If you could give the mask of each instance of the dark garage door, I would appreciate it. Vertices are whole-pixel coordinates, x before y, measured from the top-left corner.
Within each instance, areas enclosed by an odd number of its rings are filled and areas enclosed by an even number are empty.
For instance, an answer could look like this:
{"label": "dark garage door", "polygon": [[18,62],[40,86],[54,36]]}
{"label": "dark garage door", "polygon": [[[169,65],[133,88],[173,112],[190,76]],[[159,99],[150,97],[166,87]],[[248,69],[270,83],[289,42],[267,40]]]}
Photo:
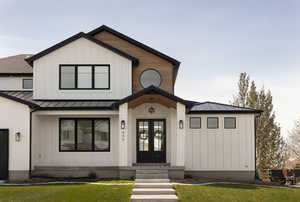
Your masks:
{"label": "dark garage door", "polygon": [[0,180],[7,180],[8,178],[8,130],[6,129],[0,129]]}

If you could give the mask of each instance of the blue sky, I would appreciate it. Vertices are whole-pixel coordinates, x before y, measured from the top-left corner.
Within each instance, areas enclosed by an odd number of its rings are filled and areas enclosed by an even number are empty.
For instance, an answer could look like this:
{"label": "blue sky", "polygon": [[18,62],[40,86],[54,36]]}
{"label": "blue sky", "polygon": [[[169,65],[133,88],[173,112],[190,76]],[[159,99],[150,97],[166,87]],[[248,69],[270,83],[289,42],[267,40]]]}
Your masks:
{"label": "blue sky", "polygon": [[257,84],[271,90],[273,94],[277,120],[282,126],[284,136],[293,126],[293,122],[300,117],[300,97],[299,93],[300,81],[300,39],[300,1],[294,0],[260,0],[184,1],[155,1],[125,1],[87,1],[66,0],[54,1],[32,1],[0,0],[0,57],[23,53],[36,53],[72,35],[81,31],[87,32],[103,24],[107,25],[127,35],[175,58],[182,62],[175,89],[177,95],[187,99],[202,101],[214,101],[228,103],[237,89],[236,85],[239,73],[244,71],[250,74]]}

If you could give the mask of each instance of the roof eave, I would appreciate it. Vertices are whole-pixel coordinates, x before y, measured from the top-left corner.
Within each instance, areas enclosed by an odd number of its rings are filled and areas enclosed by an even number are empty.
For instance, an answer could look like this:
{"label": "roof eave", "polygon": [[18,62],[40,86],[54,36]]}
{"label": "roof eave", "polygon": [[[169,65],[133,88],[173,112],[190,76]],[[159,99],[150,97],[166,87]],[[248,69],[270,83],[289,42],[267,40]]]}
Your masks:
{"label": "roof eave", "polygon": [[126,103],[139,97],[146,94],[156,93],[166,97],[177,102],[179,102],[187,106],[189,106],[190,103],[180,98],[165,91],[159,88],[152,85],[140,91],[126,97],[113,104],[113,108],[115,108],[119,107],[119,105]]}
{"label": "roof eave", "polygon": [[140,42],[136,41],[136,40],[121,33],[105,25],[103,25],[87,33],[88,35],[93,36],[103,31],[106,31],[112,34],[129,42],[130,43],[156,55],[170,62],[175,66],[180,66],[180,61],[179,61],[175,59],[148,46]]}
{"label": "roof eave", "polygon": [[4,93],[0,92],[0,96],[6,98],[17,102],[20,103],[24,104],[30,107],[31,108],[37,108],[40,106],[31,102],[29,102],[25,100],[12,96],[8,95]]}
{"label": "roof eave", "polygon": [[62,47],[82,37],[103,47],[108,49],[115,53],[132,61],[133,66],[137,66],[139,63],[138,59],[124,52],[105,43],[101,41],[82,32],[79,32],[79,33],[72,36],[48,48],[28,58],[25,58],[25,60],[29,65],[33,66],[33,62],[38,59]]}
{"label": "roof eave", "polygon": [[261,110],[251,111],[241,111],[235,110],[237,111],[231,110],[233,111],[225,110],[202,110],[200,111],[189,111],[188,114],[261,114],[262,112]]}

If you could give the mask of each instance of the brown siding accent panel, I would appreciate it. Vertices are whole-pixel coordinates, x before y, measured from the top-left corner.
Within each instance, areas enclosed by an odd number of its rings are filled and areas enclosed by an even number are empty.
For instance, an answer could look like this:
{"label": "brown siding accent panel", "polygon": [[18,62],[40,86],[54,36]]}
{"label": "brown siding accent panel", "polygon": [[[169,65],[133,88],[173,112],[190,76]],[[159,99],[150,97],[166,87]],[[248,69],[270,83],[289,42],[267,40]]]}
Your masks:
{"label": "brown siding accent panel", "polygon": [[140,83],[139,78],[140,80],[140,75],[144,70],[149,69],[154,69],[158,71],[161,75],[162,79],[161,85],[158,87],[160,88],[172,94],[173,94],[173,64],[153,54],[122,39],[106,31],[102,31],[94,36],[95,38],[100,40],[110,45],[123,51],[130,55],[139,59],[139,65],[133,69],[132,80],[132,87],[133,93],[137,92],[143,89]]}
{"label": "brown siding accent panel", "polygon": [[169,108],[173,108],[176,109],[177,102],[175,101],[158,94],[145,94],[147,95],[142,95],[142,96],[128,102],[128,107],[130,108],[134,108],[142,104],[147,103],[158,103]]}

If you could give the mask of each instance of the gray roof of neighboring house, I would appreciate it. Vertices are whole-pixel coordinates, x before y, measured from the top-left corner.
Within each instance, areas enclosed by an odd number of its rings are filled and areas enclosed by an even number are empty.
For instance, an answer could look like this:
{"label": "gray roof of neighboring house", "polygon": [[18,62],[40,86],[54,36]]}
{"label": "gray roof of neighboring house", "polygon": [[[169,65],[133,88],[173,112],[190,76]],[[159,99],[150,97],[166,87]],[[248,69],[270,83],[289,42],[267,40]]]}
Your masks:
{"label": "gray roof of neighboring house", "polygon": [[246,107],[241,107],[230,105],[213,102],[205,102],[197,103],[195,102],[190,108],[189,113],[260,113],[263,111],[252,108]]}
{"label": "gray roof of neighboring house", "polygon": [[19,55],[11,56],[3,58],[0,58],[0,74],[24,74],[24,73],[29,75],[30,74],[32,75],[33,70],[31,66],[25,61],[26,58],[32,56],[31,54],[21,54]]}
{"label": "gray roof of neighboring house", "polygon": [[31,91],[0,91],[0,96],[20,102],[34,108],[53,109],[85,109],[111,109],[112,104],[116,102],[115,100],[33,100],[33,92]]}

